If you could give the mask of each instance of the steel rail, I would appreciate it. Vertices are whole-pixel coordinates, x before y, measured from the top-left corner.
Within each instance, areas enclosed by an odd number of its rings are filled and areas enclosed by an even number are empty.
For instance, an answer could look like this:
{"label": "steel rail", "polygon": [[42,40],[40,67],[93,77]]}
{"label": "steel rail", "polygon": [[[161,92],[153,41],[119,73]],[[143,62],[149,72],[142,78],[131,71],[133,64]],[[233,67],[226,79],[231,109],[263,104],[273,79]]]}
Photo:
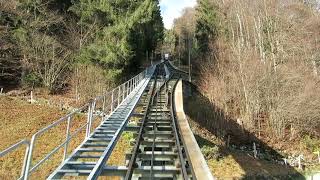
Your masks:
{"label": "steel rail", "polygon": [[[181,174],[183,175],[183,179],[188,179],[188,175],[186,167],[186,164],[184,160],[185,159],[183,156],[182,150],[178,131],[181,131],[180,126],[179,128],[176,124],[175,112],[174,103],[174,90],[178,82],[178,80],[175,80],[174,85],[171,90],[170,98],[170,110],[173,128],[177,146],[179,158],[181,165]],[[161,92],[161,89],[166,86],[169,82],[169,81],[173,80],[175,74],[173,73],[171,73],[169,78],[165,80],[156,93],[156,94]],[[171,66],[171,71],[173,70],[175,71],[182,72],[184,72]],[[185,151],[187,158],[188,162],[190,162],[190,159],[188,153]],[[193,178],[195,178],[195,176],[192,167],[191,170]],[[182,143],[183,145],[185,144],[182,139]],[[178,79],[180,79],[181,75],[180,75]],[[163,64],[167,65],[167,63],[165,63]]]}
{"label": "steel rail", "polygon": [[[173,104],[174,100],[173,101],[174,94],[173,92],[178,81],[176,79],[171,93],[166,100],[170,100],[170,110],[173,130],[176,143],[177,147],[177,152],[181,166],[180,170],[182,175],[183,179],[188,179],[188,173],[186,165],[186,158],[184,158],[180,140],[179,141],[179,136],[178,129],[176,125],[176,121],[174,113],[175,112]],[[134,168],[133,167],[135,164],[138,151],[141,141],[142,137],[143,129],[145,126],[147,114],[149,113],[150,105],[149,103],[148,108],[145,112],[143,120],[140,129],[137,142],[136,144],[129,163],[129,166],[126,173],[125,179],[127,180],[132,178]],[[171,73],[169,78],[164,80],[164,81],[160,86],[159,88],[155,87],[156,91],[151,98],[152,105],[155,100],[159,101],[159,95],[161,99],[161,93],[164,87],[166,88],[168,83],[173,80],[174,80],[174,73]],[[156,134],[155,136],[156,125],[157,124],[155,123],[153,127],[153,132],[154,134],[152,144],[152,151],[150,172],[149,179],[153,179],[154,154],[155,146],[155,140]],[[155,106],[156,114],[155,121],[157,122],[158,106]],[[170,93],[166,91],[168,89],[165,89],[165,93]],[[171,68],[171,70],[175,70],[177,69]],[[157,83],[155,80],[155,84]],[[196,176],[191,175],[194,177]],[[158,97],[157,99],[155,98]]]}
{"label": "steel rail", "polygon": [[[117,131],[109,144],[103,153],[98,161],[89,175],[87,179],[90,180],[97,180],[103,170],[104,166],[105,163],[111,154],[114,147],[120,137],[121,134],[124,128],[124,127],[136,106],[137,106],[137,102],[138,102],[141,96],[137,99],[137,100],[134,106],[129,114],[126,118],[126,122],[125,120],[121,125],[121,128],[117,130]],[[132,90],[129,92],[132,92],[136,86],[137,82],[132,81],[131,88],[132,86]],[[148,83],[151,81],[147,82],[147,81],[144,83]],[[152,78],[152,73],[151,76]]]}
{"label": "steel rail", "polygon": [[178,132],[175,119],[173,104],[174,90],[178,81],[173,82],[175,83],[171,91],[170,98],[170,110],[172,122],[173,130],[174,130],[174,134],[176,142],[177,148],[178,153],[180,162],[181,164],[181,172],[184,180],[188,179],[188,175],[186,167],[185,158],[183,156],[181,144],[179,138]]}
{"label": "steel rail", "polygon": [[178,68],[174,65],[173,65],[171,61],[167,61],[165,62],[169,62],[165,64],[169,64],[171,68],[181,73],[188,75],[189,73],[182,70]]}
{"label": "steel rail", "polygon": [[[194,169],[191,167],[193,167],[192,165],[192,161],[190,160],[190,156],[187,150],[184,150],[184,151],[186,155],[186,157],[188,161],[188,166],[190,167],[191,171],[192,178],[193,180],[197,180],[196,176],[195,175]],[[177,112],[176,111],[175,106],[174,107],[175,102],[174,97],[174,93],[173,93],[171,95],[171,104],[172,112]],[[185,142],[183,138],[181,138],[181,142],[182,142],[184,148],[187,149],[187,145],[186,147]],[[180,76],[176,82],[173,88],[173,92],[177,85],[177,84],[181,78]],[[177,123],[177,119],[176,118],[175,113],[173,113],[172,116],[174,118],[174,122]],[[179,126],[180,125],[176,126],[178,131],[182,132],[181,131],[181,127]]]}
{"label": "steel rail", "polygon": [[[152,152],[151,163],[150,175],[150,179],[152,179],[153,174],[154,158],[155,143],[156,135],[157,128],[156,126],[157,122],[158,106],[156,106],[156,113],[155,122],[153,128],[154,135],[153,136]],[[157,98],[158,96],[157,100],[161,101],[161,95],[159,100],[159,92],[157,95]]]}
{"label": "steel rail", "polygon": [[[136,160],[136,159],[138,152],[139,147],[141,142],[143,130],[145,125],[145,123],[148,113],[150,109],[151,102],[153,102],[153,99],[152,101],[153,96],[152,96],[155,90],[155,87],[157,82],[157,78],[154,78],[154,83],[149,91],[149,93],[147,97],[148,101],[147,102],[147,106],[145,111],[143,117],[140,129],[139,130],[138,138],[136,143],[134,147],[133,153],[129,162],[128,168],[127,172],[125,176],[125,180],[130,180],[132,176],[134,167]],[[154,76],[157,76],[157,73],[159,72],[156,71]],[[158,70],[157,68],[156,70]]]}

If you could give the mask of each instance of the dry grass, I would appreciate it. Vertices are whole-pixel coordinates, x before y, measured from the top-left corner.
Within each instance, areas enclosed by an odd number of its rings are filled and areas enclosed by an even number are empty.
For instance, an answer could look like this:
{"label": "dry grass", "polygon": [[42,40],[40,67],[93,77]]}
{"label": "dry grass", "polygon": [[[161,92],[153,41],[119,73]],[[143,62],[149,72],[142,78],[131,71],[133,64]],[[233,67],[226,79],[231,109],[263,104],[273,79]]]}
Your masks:
{"label": "dry grass", "polygon": [[[4,96],[0,96],[0,118],[2,122],[0,125],[0,138],[2,139],[0,145],[0,150],[4,149],[24,138],[30,139],[33,134],[67,114],[67,112],[59,110],[59,108],[51,107],[42,104],[42,105],[31,104],[18,98]],[[65,139],[66,127],[66,123],[62,123],[62,124],[40,136],[38,138],[34,152],[33,162],[37,162]],[[24,149],[22,147],[16,151],[3,158],[0,159],[0,179],[15,179],[20,176],[22,164],[22,160],[24,156]],[[117,166],[125,166],[125,154],[130,151],[131,147],[130,142],[133,138],[133,133],[129,132],[124,132],[118,142],[107,163],[108,165]],[[63,149],[61,149],[48,160],[40,166],[40,168],[31,175],[31,179],[44,179],[62,162]],[[78,114],[71,123],[71,133],[75,132],[76,129],[86,122],[86,115]],[[85,134],[85,128],[77,137],[70,142],[68,153],[69,153],[82,142]],[[93,129],[99,125],[101,118],[94,120]],[[104,177],[101,179],[120,179],[117,177]],[[142,107],[135,109],[136,112],[142,112]],[[135,122],[140,118],[133,118],[130,120]]]}
{"label": "dry grass", "polygon": [[296,172],[290,169],[278,164],[273,163],[266,161],[254,159],[253,157],[249,156],[244,153],[238,152],[230,152],[230,154],[223,158],[218,161],[213,159],[208,160],[208,164],[213,174],[220,179],[237,179],[250,178],[262,176],[271,177],[281,177],[281,176],[285,177]]}
{"label": "dry grass", "polygon": [[[22,139],[26,138],[30,139],[31,136],[39,130],[43,128],[62,117],[66,112],[58,110],[57,108],[51,108],[44,106],[30,104],[24,101],[15,98],[0,96],[0,118],[2,123],[0,125],[0,136],[1,140],[0,149],[4,149]],[[64,123],[38,137],[34,151],[33,162],[37,162],[41,159],[56,146],[62,142],[65,139],[66,125]],[[24,155],[24,149],[19,149],[19,150],[5,157],[0,159],[0,175],[1,179],[15,179],[20,175],[22,164],[22,159]],[[49,175],[61,162],[62,158],[63,150],[61,150],[40,166],[39,170],[33,172],[31,178],[43,179]],[[73,119],[71,126],[71,132],[74,132],[76,128],[77,128],[86,121],[85,116],[79,115]],[[69,149],[69,153],[82,142],[85,133],[83,130],[75,139],[70,142]]]}
{"label": "dry grass", "polygon": [[197,120],[193,120],[188,116],[189,122],[201,149],[205,146],[209,147],[213,147],[218,146],[219,148],[220,157],[218,159],[212,158],[206,158],[207,162],[212,174],[218,179],[224,180],[225,179],[241,179],[246,178],[251,179],[255,179],[258,177],[267,177],[271,178],[279,177],[288,178],[288,175],[294,175],[298,172],[292,168],[288,168],[284,166],[271,161],[256,159],[246,153],[237,150],[233,150],[225,148],[225,143],[222,141],[209,131],[200,126],[197,122]]}
{"label": "dry grass", "polygon": [[125,154],[130,152],[132,147],[130,144],[130,140],[134,139],[133,138],[133,134],[130,132],[124,132],[121,136],[114,149],[107,163],[110,166],[124,166],[126,165],[125,160],[126,162],[125,155]]}

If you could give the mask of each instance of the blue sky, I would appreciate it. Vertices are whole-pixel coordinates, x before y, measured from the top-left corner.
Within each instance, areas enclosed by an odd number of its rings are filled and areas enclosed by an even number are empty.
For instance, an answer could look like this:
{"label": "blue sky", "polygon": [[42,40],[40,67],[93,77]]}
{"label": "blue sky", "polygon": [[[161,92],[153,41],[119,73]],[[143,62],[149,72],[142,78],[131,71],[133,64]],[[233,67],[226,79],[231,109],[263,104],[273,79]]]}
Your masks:
{"label": "blue sky", "polygon": [[196,4],[196,0],[160,0],[161,12],[163,19],[165,27],[168,29],[172,28],[173,22],[174,19],[180,17],[183,9],[187,7],[194,7]]}

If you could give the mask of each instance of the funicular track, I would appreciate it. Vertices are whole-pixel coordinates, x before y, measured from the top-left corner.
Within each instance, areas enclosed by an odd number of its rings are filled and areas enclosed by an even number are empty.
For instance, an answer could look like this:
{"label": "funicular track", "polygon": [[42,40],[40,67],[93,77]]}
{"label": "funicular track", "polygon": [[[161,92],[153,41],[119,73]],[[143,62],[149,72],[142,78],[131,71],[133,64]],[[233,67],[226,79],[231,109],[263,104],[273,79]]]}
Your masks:
{"label": "funicular track", "polygon": [[184,149],[183,144],[180,139],[179,129],[177,128],[173,105],[173,94],[172,92],[179,78],[177,74],[173,72],[173,69],[170,69],[171,75],[166,74],[165,66],[160,66],[156,75],[156,86],[153,94],[150,100],[143,119],[139,122],[140,128],[136,143],[133,152],[127,155],[128,168],[126,174],[125,179],[192,179],[192,172],[187,159]]}
{"label": "funicular track", "polygon": [[[200,151],[193,153],[193,158],[189,156],[188,146],[198,147],[196,140],[186,145],[182,130],[176,117],[175,104],[175,88],[178,81],[182,78],[187,80],[188,76],[185,72],[177,70],[170,62],[166,62],[160,63],[125,83],[119,87],[117,92],[112,92],[111,115],[105,115],[105,99],[108,95],[103,96],[103,109],[95,112],[97,98],[88,107],[88,122],[83,127],[87,126],[87,136],[83,142],[69,155],[65,153],[63,163],[46,179],[102,179],[110,179],[107,177],[120,177],[120,179],[197,179],[197,174],[202,174],[194,172],[194,166],[191,161],[194,157],[202,156]],[[26,140],[22,143],[18,143],[0,153],[0,157],[14,150],[18,147],[26,144],[27,148],[25,162],[20,179],[29,179],[29,174],[35,170],[45,161],[50,158],[55,151],[62,147],[67,147],[68,143],[73,135],[67,134],[67,138],[65,142],[57,147],[39,162],[33,165],[32,160],[32,149],[38,133],[42,133],[62,122],[72,120],[73,112],[55,123],[41,130],[33,136],[31,143]],[[107,162],[122,133],[129,129],[129,118],[137,115],[139,118],[137,125],[131,130],[136,134],[136,138],[133,144],[133,149],[125,155],[126,159],[126,166],[108,166]],[[97,115],[97,112],[103,114],[101,123],[97,128],[90,132],[91,123]],[[142,108],[141,113],[135,115],[135,111],[138,107]],[[112,112],[114,101],[119,105]],[[114,94],[118,94],[115,101]],[[189,128],[187,131],[192,134]]]}

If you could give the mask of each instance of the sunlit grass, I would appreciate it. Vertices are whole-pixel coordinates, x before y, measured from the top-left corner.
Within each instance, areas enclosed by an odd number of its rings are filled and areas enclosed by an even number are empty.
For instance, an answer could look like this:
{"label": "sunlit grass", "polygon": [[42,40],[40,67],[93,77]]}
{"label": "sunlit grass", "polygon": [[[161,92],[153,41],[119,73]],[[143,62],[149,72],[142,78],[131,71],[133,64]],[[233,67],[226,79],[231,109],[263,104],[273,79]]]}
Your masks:
{"label": "sunlit grass", "polygon": [[[0,117],[1,121],[0,128],[0,137],[1,141],[0,145],[0,149],[3,150],[13,144],[25,138],[30,139],[32,135],[41,129],[51,124],[67,113],[58,109],[41,105],[30,104],[21,100],[8,97],[0,97]],[[33,153],[33,166],[43,158],[58,145],[64,141],[66,137],[66,122],[65,122],[39,136],[36,141]],[[3,158],[0,159],[0,179],[15,179],[20,176],[25,149],[20,147],[18,150],[9,154]],[[52,157],[39,167],[40,168],[31,174],[31,178],[44,179],[63,161],[63,149],[61,149],[56,153]],[[71,124],[71,134],[78,128],[86,122],[86,116],[79,114],[74,117]],[[83,141],[85,130],[84,128],[74,139],[70,141],[68,152],[69,153]]]}

